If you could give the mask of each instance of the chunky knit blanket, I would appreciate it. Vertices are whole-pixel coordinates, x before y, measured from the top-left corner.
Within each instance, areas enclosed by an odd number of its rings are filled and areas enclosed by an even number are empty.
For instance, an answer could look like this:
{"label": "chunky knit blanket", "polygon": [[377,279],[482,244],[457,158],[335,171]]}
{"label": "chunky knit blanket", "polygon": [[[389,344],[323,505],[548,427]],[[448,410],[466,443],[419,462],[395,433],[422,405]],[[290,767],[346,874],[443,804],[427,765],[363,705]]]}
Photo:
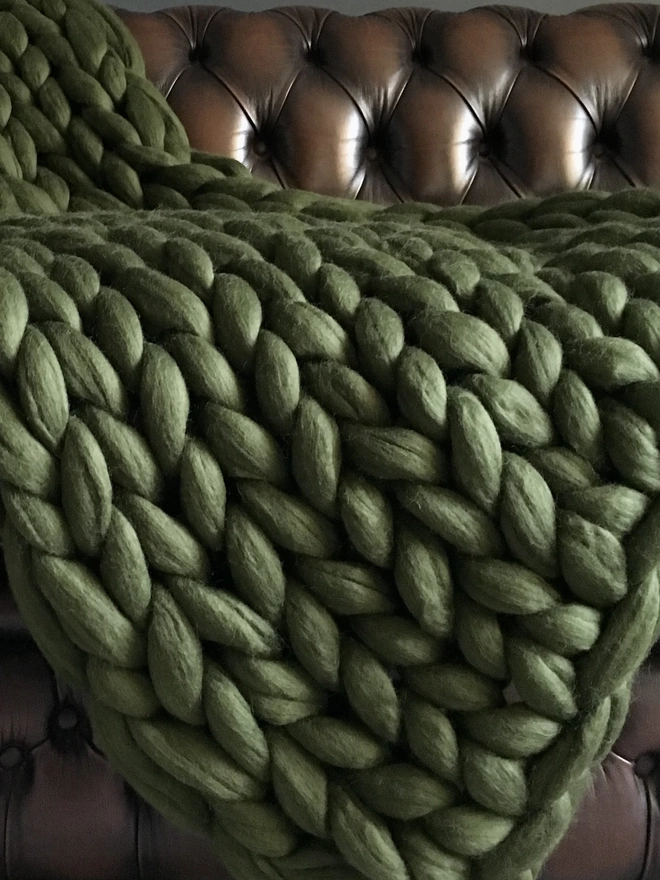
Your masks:
{"label": "chunky knit blanket", "polygon": [[19,609],[54,670],[88,693],[95,738],[130,785],[165,815],[210,837],[237,880],[532,880],[569,823],[594,768],[610,747],[625,717],[632,680],[658,631],[660,533],[660,193],[572,193],[488,209],[409,204],[389,208],[274,188],[231,160],[192,153],[180,124],[145,77],[137,47],[114,15],[90,0],[0,0],[0,480],[4,559]]}

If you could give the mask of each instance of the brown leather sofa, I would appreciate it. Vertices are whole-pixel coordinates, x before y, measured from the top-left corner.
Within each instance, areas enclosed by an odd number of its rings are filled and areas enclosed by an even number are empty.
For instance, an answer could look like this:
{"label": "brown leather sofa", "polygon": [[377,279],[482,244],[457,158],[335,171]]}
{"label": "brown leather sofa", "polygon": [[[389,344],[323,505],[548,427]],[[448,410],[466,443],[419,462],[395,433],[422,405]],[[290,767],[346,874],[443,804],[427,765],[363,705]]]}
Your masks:
{"label": "brown leather sofa", "polygon": [[[460,14],[422,9],[395,9],[353,18],[314,8],[292,6],[254,15],[210,7],[182,8],[151,14],[121,13],[143,49],[150,78],[161,88],[185,124],[195,147],[237,157],[259,174],[289,186],[383,202],[422,200],[444,204],[463,202],[482,204],[576,188],[616,189],[642,185],[660,186],[660,7],[618,4],[591,8],[568,16],[547,16],[520,8],[490,7]],[[82,695],[71,692],[55,679],[27,635],[0,575],[0,880],[229,880],[204,842],[174,829],[152,811],[110,769],[93,742]],[[641,673],[624,733],[599,771],[571,830],[547,866],[543,880],[659,880],[660,866],[660,650]]]}

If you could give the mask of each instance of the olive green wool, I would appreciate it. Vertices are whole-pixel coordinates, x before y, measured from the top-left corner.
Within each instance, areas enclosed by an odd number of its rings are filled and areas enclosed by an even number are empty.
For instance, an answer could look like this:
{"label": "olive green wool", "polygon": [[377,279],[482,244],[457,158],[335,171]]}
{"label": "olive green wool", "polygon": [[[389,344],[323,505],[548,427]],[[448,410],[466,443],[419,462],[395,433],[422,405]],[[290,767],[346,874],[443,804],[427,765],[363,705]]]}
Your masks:
{"label": "olive green wool", "polygon": [[144,74],[137,47],[115,16],[89,0],[0,0],[0,495],[4,561],[23,617],[54,670],[88,693],[95,739],[135,790],[170,819],[211,837],[236,880],[532,880],[567,827],[582,794],[624,722],[631,682],[658,632],[660,539],[660,194],[642,190],[617,194],[575,193],[488,209],[407,204],[390,208],[280,189],[253,177],[237,162],[191,152],[183,130]]}

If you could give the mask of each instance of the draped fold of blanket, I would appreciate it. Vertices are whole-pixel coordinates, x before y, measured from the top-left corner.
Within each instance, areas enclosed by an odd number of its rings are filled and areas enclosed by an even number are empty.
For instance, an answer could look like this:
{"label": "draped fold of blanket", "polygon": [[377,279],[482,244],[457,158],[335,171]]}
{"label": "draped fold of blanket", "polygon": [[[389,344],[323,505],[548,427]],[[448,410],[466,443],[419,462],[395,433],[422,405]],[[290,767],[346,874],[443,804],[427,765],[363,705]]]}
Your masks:
{"label": "draped fold of blanket", "polygon": [[57,672],[88,693],[95,738],[131,786],[166,816],[210,836],[237,880],[532,880],[564,832],[590,777],[624,723],[631,682],[658,632],[660,531],[660,195],[649,191],[569,194],[488,209],[409,204],[389,208],[280,189],[255,178],[235,161],[191,152],[182,128],[144,74],[137,46],[112,13],[88,0],[0,1],[0,486],[3,553],[13,592],[38,645]]}

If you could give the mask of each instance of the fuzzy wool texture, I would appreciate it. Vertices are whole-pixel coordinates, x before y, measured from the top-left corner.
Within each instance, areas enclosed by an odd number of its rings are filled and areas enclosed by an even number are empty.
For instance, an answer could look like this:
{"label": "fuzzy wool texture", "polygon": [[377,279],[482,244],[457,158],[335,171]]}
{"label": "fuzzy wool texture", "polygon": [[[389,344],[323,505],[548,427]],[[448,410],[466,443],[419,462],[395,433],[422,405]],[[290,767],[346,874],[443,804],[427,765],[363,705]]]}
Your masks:
{"label": "fuzzy wool texture", "polygon": [[22,615],[52,668],[88,694],[95,739],[133,788],[166,817],[211,837],[236,880],[533,880],[560,838],[626,717],[632,680],[658,634],[660,599],[660,194],[649,191],[571,193],[484,209],[413,204],[389,207],[277,189],[232,160],[191,152],[183,128],[147,80],[136,44],[111,12],[90,0],[0,0],[0,514],[4,562]]}

